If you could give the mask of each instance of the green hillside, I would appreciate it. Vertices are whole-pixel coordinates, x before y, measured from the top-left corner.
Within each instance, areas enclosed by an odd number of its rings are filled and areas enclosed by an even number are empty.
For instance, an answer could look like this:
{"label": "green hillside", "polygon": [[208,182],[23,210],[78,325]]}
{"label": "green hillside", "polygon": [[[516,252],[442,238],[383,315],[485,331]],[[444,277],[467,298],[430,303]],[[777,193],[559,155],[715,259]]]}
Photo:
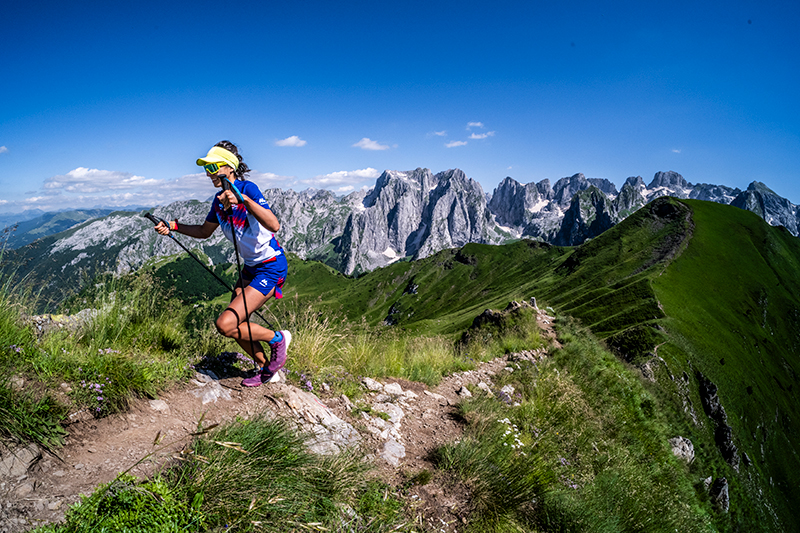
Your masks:
{"label": "green hillside", "polygon": [[[468,245],[459,250],[448,250],[420,261],[394,264],[353,280],[317,263],[293,261],[287,293],[375,325],[389,317],[392,323],[411,332],[458,334],[484,309],[503,307],[510,300],[536,299],[582,321],[620,357],[638,366],[664,359],[654,366],[656,383],[647,384],[662,401],[661,408],[671,413],[674,432],[693,440],[697,458],[692,468],[698,477],[725,477],[730,484],[731,506],[728,522],[734,530],[799,530],[800,522],[791,511],[800,501],[799,423],[796,381],[800,343],[800,241],[782,228],[772,227],[753,214],[733,207],[707,202],[660,198],[597,238],[576,248],[561,248],[524,240],[506,246]],[[700,374],[715,384],[742,461],[737,471],[725,461],[714,440],[714,425],[704,412],[700,396]],[[698,424],[688,415],[693,408]],[[752,461],[748,467],[742,453]]]}

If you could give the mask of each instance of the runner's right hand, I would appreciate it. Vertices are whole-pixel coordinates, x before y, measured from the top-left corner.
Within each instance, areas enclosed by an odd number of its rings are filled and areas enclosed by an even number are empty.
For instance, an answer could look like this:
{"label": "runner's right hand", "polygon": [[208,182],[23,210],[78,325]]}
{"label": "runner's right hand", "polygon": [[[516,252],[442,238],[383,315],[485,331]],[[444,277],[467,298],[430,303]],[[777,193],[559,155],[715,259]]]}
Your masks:
{"label": "runner's right hand", "polygon": [[156,225],[154,227],[155,231],[159,233],[161,235],[165,236],[169,235],[170,231],[168,227],[163,223],[165,222],[161,221]]}

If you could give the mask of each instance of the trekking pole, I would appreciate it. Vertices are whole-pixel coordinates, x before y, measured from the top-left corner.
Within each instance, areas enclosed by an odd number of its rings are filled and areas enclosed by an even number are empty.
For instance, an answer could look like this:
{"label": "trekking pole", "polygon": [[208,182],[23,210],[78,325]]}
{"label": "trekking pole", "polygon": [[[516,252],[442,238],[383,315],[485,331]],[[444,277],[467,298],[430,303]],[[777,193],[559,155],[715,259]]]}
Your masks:
{"label": "trekking pole", "polygon": [[[245,293],[245,288],[242,276],[242,272],[238,247],[236,236],[236,229],[232,217],[234,208],[230,207],[227,212],[230,219],[232,241],[234,245],[239,281],[242,283],[241,292],[245,314],[245,321],[247,325],[253,360],[255,365],[255,351],[250,322],[250,315],[248,311]],[[244,199],[239,192],[228,179],[225,175],[221,175],[222,186],[224,191],[229,191],[233,192],[239,202],[243,204]],[[267,361],[264,366],[270,363]]]}
{"label": "trekking pole", "polygon": [[[195,260],[224,287],[230,292],[234,292],[225,280],[224,280],[206,265],[203,262],[203,261],[194,254],[179,241],[170,233],[167,235],[191,257]],[[143,216],[149,220],[156,226],[160,222],[164,222],[165,226],[169,227],[168,223],[164,220],[156,217],[150,213],[145,213]],[[274,329],[274,326],[268,321],[257,311],[253,313],[260,318],[269,326]]]}

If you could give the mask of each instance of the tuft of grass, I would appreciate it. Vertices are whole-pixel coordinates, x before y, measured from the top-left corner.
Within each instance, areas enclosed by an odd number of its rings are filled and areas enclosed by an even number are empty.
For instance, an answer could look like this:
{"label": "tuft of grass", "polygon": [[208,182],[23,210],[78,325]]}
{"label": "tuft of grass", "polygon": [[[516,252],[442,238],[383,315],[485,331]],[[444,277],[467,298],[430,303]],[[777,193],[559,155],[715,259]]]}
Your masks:
{"label": "tuft of grass", "polygon": [[304,445],[306,435],[292,431],[284,421],[257,418],[252,420],[240,421],[218,428],[193,444],[188,463],[169,473],[185,495],[185,501],[202,501],[202,508],[209,528],[222,527],[240,531],[282,531],[319,526],[335,530],[345,521],[371,523],[370,517],[358,513],[367,511],[379,515],[382,521],[381,526],[364,529],[371,531],[380,530],[403,518],[398,502],[389,502],[384,492],[383,503],[375,501],[374,494],[379,487],[365,475],[369,467],[357,450],[345,451],[333,456],[318,456],[309,452]]}
{"label": "tuft of grass", "polygon": [[66,433],[60,424],[67,413],[66,408],[58,403],[48,391],[37,392],[20,389],[12,384],[12,379],[26,378],[24,361],[29,355],[38,353],[36,338],[31,329],[22,325],[21,312],[32,299],[32,295],[24,287],[20,289],[14,286],[12,276],[4,276],[0,288],[0,441],[34,442],[46,448],[51,448],[61,444]]}
{"label": "tuft of grass", "polygon": [[122,533],[152,532],[157,533],[173,533],[206,531],[204,516],[199,507],[199,501],[186,504],[162,478],[141,482],[129,474],[121,474],[114,480],[97,488],[91,495],[82,497],[81,501],[70,508],[63,523],[50,525],[37,529],[40,533],[76,533],[90,531],[112,531]]}

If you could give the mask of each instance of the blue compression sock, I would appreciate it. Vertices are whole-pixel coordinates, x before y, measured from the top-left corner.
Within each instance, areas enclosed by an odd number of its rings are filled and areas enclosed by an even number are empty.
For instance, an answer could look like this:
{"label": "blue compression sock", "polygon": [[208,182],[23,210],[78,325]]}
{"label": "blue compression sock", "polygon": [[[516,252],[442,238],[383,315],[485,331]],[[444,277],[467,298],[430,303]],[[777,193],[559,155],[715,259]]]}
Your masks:
{"label": "blue compression sock", "polygon": [[272,340],[268,341],[268,344],[272,345],[283,340],[283,336],[280,331],[275,331],[275,334]]}

